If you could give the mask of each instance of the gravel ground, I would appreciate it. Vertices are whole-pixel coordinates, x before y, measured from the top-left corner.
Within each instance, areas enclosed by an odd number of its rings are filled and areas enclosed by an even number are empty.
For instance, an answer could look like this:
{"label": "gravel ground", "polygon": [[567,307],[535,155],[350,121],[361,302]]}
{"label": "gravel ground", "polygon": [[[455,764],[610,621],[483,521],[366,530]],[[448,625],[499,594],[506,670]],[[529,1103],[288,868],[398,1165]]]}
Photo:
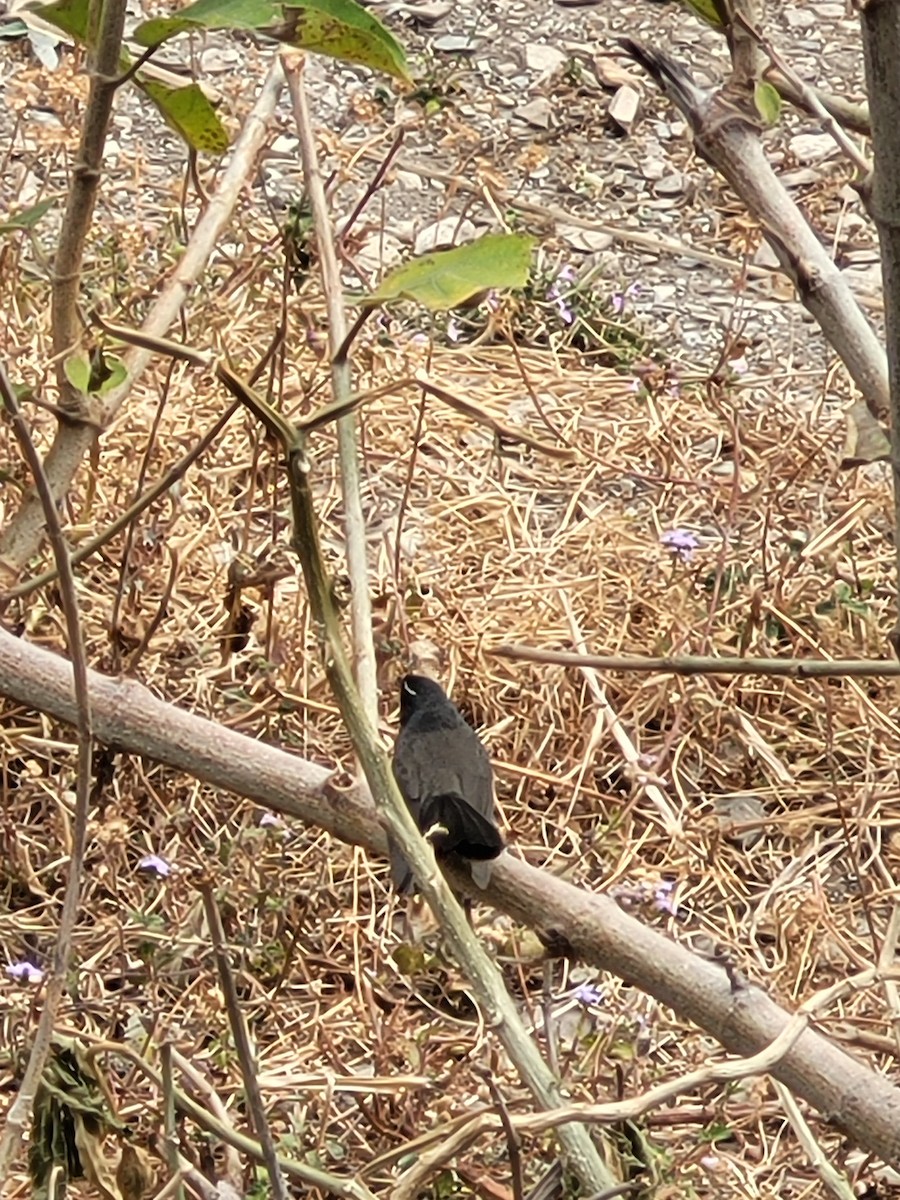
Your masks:
{"label": "gravel ground", "polygon": [[[728,353],[758,386],[797,386],[799,399],[821,396],[830,352],[784,282],[775,277],[748,282],[738,302],[744,259],[772,264],[740,202],[692,152],[683,121],[616,47],[624,33],[675,54],[703,84],[721,80],[727,65],[723,39],[678,5],[661,3],[563,5],[540,0],[517,3],[386,2],[371,5],[406,43],[421,90],[405,100],[366,71],[316,58],[308,71],[317,115],[334,164],[346,163],[349,146],[359,160],[335,192],[337,208],[347,214],[401,128],[404,140],[394,171],[358,225],[355,264],[369,282],[397,256],[487,229],[517,201],[566,210],[573,222],[528,214],[526,225],[540,229],[560,261],[596,268],[595,286],[611,293],[630,287],[631,304],[653,337],[678,357],[686,357],[702,370],[716,363],[728,328],[737,343]],[[163,259],[185,154],[133,90],[122,96],[106,159],[113,174],[99,213],[104,231],[126,248],[140,249],[129,264],[152,285]],[[84,80],[74,75],[71,52],[54,73],[43,69],[23,43],[8,43],[0,64],[0,141],[12,147],[11,169],[4,174],[0,202],[15,209],[64,179],[62,160],[47,153],[70,139]],[[864,294],[877,298],[879,279],[872,230],[848,181],[851,171],[817,122],[789,109],[766,141],[787,182]],[[842,3],[780,5],[768,14],[766,32],[780,53],[809,81],[854,99],[862,99],[862,61],[857,23]],[[223,112],[236,120],[250,103],[271,51],[248,40],[214,35],[166,47],[166,59],[193,63],[202,79],[224,97]],[[265,189],[258,202],[282,204],[295,197],[300,186],[296,141],[286,98],[261,176]],[[639,115],[627,133],[610,121],[608,109],[622,81],[641,93]],[[491,190],[494,204],[461,189],[460,181]],[[828,380],[827,396],[847,392],[840,371]],[[672,238],[684,252],[661,251],[653,241]],[[720,257],[720,265],[693,257],[692,250]],[[133,21],[150,11],[132,6]],[[599,231],[574,222],[603,223]],[[635,231],[651,244],[635,245]]]}

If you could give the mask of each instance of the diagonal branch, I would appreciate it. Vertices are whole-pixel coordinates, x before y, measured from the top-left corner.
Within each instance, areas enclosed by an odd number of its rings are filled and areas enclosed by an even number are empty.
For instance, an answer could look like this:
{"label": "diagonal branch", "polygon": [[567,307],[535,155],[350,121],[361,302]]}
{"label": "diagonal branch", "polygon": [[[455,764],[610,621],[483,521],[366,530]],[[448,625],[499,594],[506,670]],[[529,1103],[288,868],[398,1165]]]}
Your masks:
{"label": "diagonal branch", "polygon": [[[642,925],[605,896],[580,889],[507,854],[498,859],[483,898],[528,927],[536,928],[579,958],[626,979],[716,1038],[730,1052],[749,1057],[772,1044],[792,1018],[757,986],[733,988],[725,970]],[[366,791],[359,787],[339,791],[329,786],[329,771],[306,760],[164,703],[137,682],[88,673],[95,737],[104,743],[154,760],[272,808],[377,854],[386,854],[386,836]],[[888,1162],[900,1161],[900,1089],[816,1031],[808,1028],[772,1070],[772,1075],[837,1124],[856,1145]],[[69,665],[62,657],[23,641],[0,627],[0,694],[74,725],[78,715]],[[452,887],[466,892],[473,881],[461,871],[447,870]]]}
{"label": "diagonal branch", "polygon": [[[302,566],[311,612],[319,632],[326,672],[341,715],[373,795],[379,816],[414,873],[418,888],[438,920],[451,951],[467,977],[485,1017],[541,1109],[550,1109],[561,1103],[561,1083],[544,1061],[503,981],[499,968],[470,928],[460,904],[438,866],[430,845],[418,830],[398,788],[387,757],[355,683],[343,643],[341,626],[320,547],[318,523],[310,486],[310,465],[302,432],[292,430],[282,416],[220,362],[216,374],[266,426],[270,434],[281,441],[287,462],[293,518],[293,545]],[[615,1186],[616,1179],[608,1170],[586,1126],[576,1123],[559,1130],[558,1137],[567,1154],[569,1165],[588,1193]]]}
{"label": "diagonal branch", "polygon": [[[351,367],[347,355],[338,353],[347,338],[347,324],[340,271],[335,246],[336,237],[329,213],[303,80],[303,59],[296,63],[296,52],[285,52],[286,75],[299,137],[305,182],[312,212],[329,323],[332,391],[336,404],[348,403],[352,395]],[[352,592],[350,607],[352,628],[354,675],[369,721],[377,722],[378,698],[365,525],[361,496],[359,440],[356,413],[349,411],[338,420],[338,443],[341,472],[347,559]]]}
{"label": "diagonal branch", "polygon": [[887,362],[883,346],[865,317],[845,279],[772,168],[764,152],[757,127],[752,118],[732,103],[725,91],[709,92],[698,87],[685,69],[670,56],[623,37],[621,46],[650,73],[666,96],[683,112],[692,129],[696,152],[720,172],[755,217],[784,270],[793,281],[800,301],[816,320],[826,338],[841,359],[866,402],[874,424],[885,420],[890,409]]}
{"label": "diagonal branch", "polygon": [[87,662],[72,562],[50,486],[5,368],[0,365],[0,397],[35,482],[35,491],[41,502],[60,580],[60,592],[71,662],[71,686],[75,701],[75,721],[78,737],[78,752],[74,818],[64,897],[42,1009],[20,1087],[8,1113],[0,1144],[0,1179],[7,1179],[12,1162],[21,1144],[50,1048],[55,1023],[66,985],[72,950],[72,941],[80,905],[92,778],[93,738]]}
{"label": "diagonal branch", "polygon": [[[153,336],[162,336],[176,318],[217,244],[266,139],[268,124],[284,84],[280,62],[275,59],[233,149],[230,160],[177,265],[150,310],[142,326],[143,331]],[[36,495],[30,492],[19,510],[0,535],[0,583],[4,574],[15,576],[39,547],[45,528],[42,508]],[[56,498],[65,497],[85,455],[95,442],[97,434],[93,424],[60,425],[44,463],[44,470]],[[151,360],[152,353],[149,349],[137,348],[125,356],[129,375],[121,385],[104,395],[100,422],[106,425],[112,420]]]}

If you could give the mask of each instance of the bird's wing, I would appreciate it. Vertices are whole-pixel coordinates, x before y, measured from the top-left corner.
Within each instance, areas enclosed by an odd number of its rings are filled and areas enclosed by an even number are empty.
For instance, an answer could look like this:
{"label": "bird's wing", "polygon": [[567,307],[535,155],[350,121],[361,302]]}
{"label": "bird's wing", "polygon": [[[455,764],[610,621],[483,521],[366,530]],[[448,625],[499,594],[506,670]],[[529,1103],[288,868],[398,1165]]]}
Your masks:
{"label": "bird's wing", "polygon": [[394,775],[399,789],[404,798],[410,805],[421,798],[423,789],[416,742],[406,737],[402,731],[396,742],[392,765]]}
{"label": "bird's wing", "polygon": [[482,743],[476,736],[477,751],[473,748],[466,776],[466,784],[465,797],[469,804],[480,813],[489,818],[493,816],[494,806],[493,772],[489,756]]}

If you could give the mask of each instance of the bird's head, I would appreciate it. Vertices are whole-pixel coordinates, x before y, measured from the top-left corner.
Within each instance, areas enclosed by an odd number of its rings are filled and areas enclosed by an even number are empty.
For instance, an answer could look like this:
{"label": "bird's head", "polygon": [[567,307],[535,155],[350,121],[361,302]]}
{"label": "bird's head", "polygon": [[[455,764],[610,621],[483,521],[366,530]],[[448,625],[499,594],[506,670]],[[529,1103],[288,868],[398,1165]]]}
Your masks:
{"label": "bird's head", "polygon": [[449,702],[446,694],[440,685],[435,681],[425,676],[409,674],[402,679],[400,687],[400,724],[402,728],[414,713],[429,705],[439,705]]}

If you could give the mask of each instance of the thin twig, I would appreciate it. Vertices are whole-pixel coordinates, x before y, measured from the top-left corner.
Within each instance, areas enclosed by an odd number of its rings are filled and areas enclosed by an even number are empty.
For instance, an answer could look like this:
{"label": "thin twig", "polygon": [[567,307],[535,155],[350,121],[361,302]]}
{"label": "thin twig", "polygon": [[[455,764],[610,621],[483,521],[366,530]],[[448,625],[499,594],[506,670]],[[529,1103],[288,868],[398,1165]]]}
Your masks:
{"label": "thin twig", "polygon": [[683,676],[706,675],[787,677],[792,678],[893,677],[900,675],[900,662],[880,660],[759,659],[734,657],[682,656],[671,658],[590,655],[567,651],[548,650],[520,645],[506,645],[484,649],[486,654],[509,660],[610,671],[646,673],[668,673]]}
{"label": "thin twig", "polygon": [[790,66],[753,22],[747,20],[742,13],[736,11],[733,18],[755,41],[774,66],[800,96],[803,105],[821,121],[823,126],[864,177],[871,171],[871,164],[814,92]]}
{"label": "thin twig", "polygon": [[[85,248],[103,175],[104,150],[117,88],[116,76],[121,58],[127,0],[110,0],[106,3],[90,0],[88,11],[88,68],[90,75],[90,88],[69,190],[53,267],[51,298],[51,317],[53,352],[57,359],[56,371],[60,405],[70,416],[94,418],[96,401],[92,402],[72,385],[66,373],[64,360],[77,346],[82,328],[78,310]],[[68,429],[63,423],[59,431],[64,437]]]}
{"label": "thin twig", "polygon": [[210,878],[204,878],[199,885],[226,1010],[239,1063],[251,1122],[261,1146],[274,1200],[289,1200],[289,1195],[281,1168],[258,1081],[258,1065],[251,1046],[228,956],[224,931]]}
{"label": "thin twig", "polygon": [[57,567],[77,711],[76,725],[78,746],[75,806],[71,846],[63,904],[42,1008],[31,1051],[17,1096],[9,1111],[0,1144],[0,1179],[8,1179],[12,1162],[18,1152],[50,1046],[53,1031],[66,983],[72,949],[72,938],[79,910],[92,780],[93,735],[87,665],[78,600],[71,560],[51,488],[5,367],[0,364],[0,395],[10,419],[14,434],[32,473],[36,490],[43,508],[47,530]]}
{"label": "thin twig", "polygon": [[[179,1111],[193,1121],[203,1130],[259,1162],[265,1162],[263,1150],[259,1142],[235,1129],[223,1119],[218,1119],[181,1089],[174,1088],[175,1103]],[[358,1179],[345,1180],[307,1164],[279,1155],[277,1164],[284,1173],[309,1185],[320,1189],[327,1195],[335,1195],[351,1200],[376,1200],[370,1190]],[[102,1041],[90,1045],[87,1051],[88,1061],[105,1054],[112,1054],[122,1057],[135,1064],[148,1079],[161,1089],[163,1085],[162,1075],[145,1060],[137,1050],[125,1043]],[[173,1062],[183,1070],[186,1064],[180,1055],[173,1049]]]}
{"label": "thin twig", "polygon": [[[496,1029],[501,1042],[542,1110],[555,1107],[561,1098],[560,1081],[553,1075],[530,1036],[495,963],[478,941],[443,873],[438,869],[431,844],[422,836],[400,794],[387,757],[357,690],[343,642],[341,624],[321,549],[318,522],[310,482],[310,463],[303,434],[290,426],[280,414],[220,362],[216,374],[281,443],[287,462],[293,521],[293,544],[302,565],[311,612],[321,640],[321,650],[332,691],[383,821],[411,867],[421,893],[438,920],[446,939],[477,997],[486,1023]],[[615,1185],[616,1180],[607,1168],[587,1128],[574,1123],[559,1133],[573,1171],[588,1191]]]}
{"label": "thin twig", "polygon": [[[142,331],[153,336],[161,336],[175,320],[221,237],[268,133],[268,124],[284,84],[284,77],[279,61],[275,59],[261,87],[253,108],[248,115],[215,191],[194,229],[189,242],[142,324]],[[46,469],[54,495],[65,496],[84,455],[96,439],[95,427],[87,425],[59,428],[46,461]],[[25,564],[40,544],[44,524],[39,503],[27,497],[16,515],[0,533],[0,560],[19,568]],[[100,423],[109,424],[152,358],[150,349],[137,348],[126,356],[127,377],[122,384],[103,395]]]}
{"label": "thin twig", "polygon": [[160,1047],[160,1059],[163,1097],[163,1154],[172,1176],[172,1181],[179,1180],[179,1185],[174,1189],[178,1200],[184,1200],[184,1189],[180,1185],[180,1175],[181,1155],[179,1149],[178,1134],[176,1122],[176,1104],[174,1078],[172,1068],[172,1043],[166,1039]]}
{"label": "thin twig", "polygon": [[[519,1135],[537,1136],[575,1119],[605,1125],[642,1118],[651,1110],[670,1103],[680,1095],[717,1082],[732,1082],[767,1073],[777,1066],[805,1032],[814,1014],[847,994],[872,985],[881,975],[874,969],[869,969],[818,992],[805,1002],[771,1043],[755,1055],[705,1066],[659,1085],[629,1099],[600,1104],[572,1103],[552,1112],[508,1115],[509,1122]],[[411,1200],[436,1167],[450,1161],[480,1137],[504,1127],[503,1118],[490,1110],[484,1109],[449,1130],[441,1129],[417,1138],[414,1145],[419,1161],[403,1176],[395,1194],[396,1200]],[[397,1155],[408,1152],[409,1146],[395,1149]],[[890,975],[900,978],[900,971],[893,970]],[[387,1156],[381,1156],[376,1166],[384,1162]]]}
{"label": "thin twig", "polygon": [[774,1087],[784,1110],[785,1115],[813,1168],[825,1187],[839,1200],[856,1200],[856,1193],[847,1177],[837,1170],[827,1158],[823,1149],[801,1111],[795,1098],[788,1088],[777,1080],[773,1080]]}
{"label": "thin twig", "polygon": [[522,1140],[514,1128],[508,1107],[501,1091],[490,1069],[484,1068],[478,1072],[485,1082],[491,1094],[505,1135],[510,1176],[512,1181],[513,1200],[524,1200],[524,1178],[522,1156]]}
{"label": "thin twig", "polygon": [[[70,552],[71,565],[77,565],[97,552],[122,530],[127,527],[160,496],[177,483],[213,442],[241,405],[235,400],[194,447],[175,463],[173,467],[101,532]],[[0,594],[0,606],[11,600],[26,595],[50,583],[57,578],[58,570],[52,569],[16,584]]]}
{"label": "thin twig", "polygon": [[[346,356],[337,357],[348,333],[340,270],[335,249],[335,235],[329,213],[303,80],[304,59],[293,52],[284,52],[283,59],[298,134],[305,181],[314,223],[318,255],[328,316],[332,390],[336,402],[349,401],[353,392],[350,364]],[[348,570],[351,582],[351,616],[354,675],[367,716],[376,725],[378,715],[378,688],[373,633],[366,532],[361,495],[359,441],[355,414],[347,413],[337,422]]]}

